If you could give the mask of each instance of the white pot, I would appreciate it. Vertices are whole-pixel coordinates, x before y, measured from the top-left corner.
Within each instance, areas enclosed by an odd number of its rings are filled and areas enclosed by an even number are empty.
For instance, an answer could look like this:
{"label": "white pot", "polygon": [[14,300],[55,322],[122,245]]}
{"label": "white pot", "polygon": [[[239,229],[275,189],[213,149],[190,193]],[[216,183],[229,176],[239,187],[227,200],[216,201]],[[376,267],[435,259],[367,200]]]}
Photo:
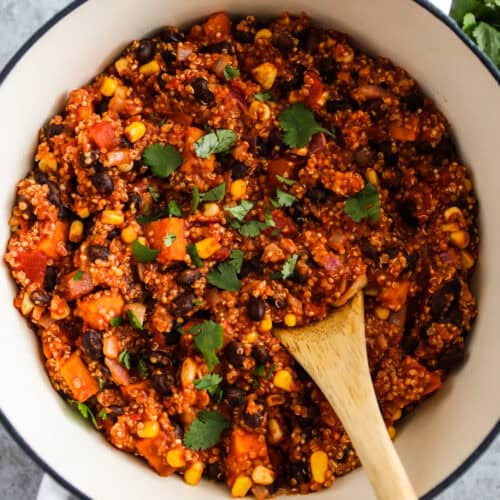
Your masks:
{"label": "white pot", "polygon": [[[496,313],[500,303],[500,193],[499,158],[500,76],[448,19],[423,1],[399,0],[290,0],[286,1],[186,0],[179,2],[164,0],[80,0],[73,3],[29,42],[0,75],[0,104],[2,127],[0,138],[3,189],[0,194],[0,248],[5,248],[9,234],[8,221],[18,180],[30,169],[38,130],[51,115],[59,110],[68,91],[85,83],[109,62],[132,39],[142,37],[164,24],[186,25],[214,11],[226,10],[234,14],[275,15],[286,9],[297,14],[304,10],[321,24],[349,33],[364,47],[373,53],[387,56],[410,72],[450,121],[463,158],[472,170],[480,204],[481,252],[476,288],[480,313],[468,346],[468,359],[462,368],[447,381],[439,392],[420,407],[398,434],[396,446],[418,493],[429,498],[470,464],[497,432],[500,412],[500,338]],[[161,478],[140,461],[109,446],[100,435],[71,413],[51,386],[44,370],[37,339],[12,304],[15,289],[4,264],[1,269],[3,284],[0,293],[0,381],[0,401],[3,421],[40,463],[73,490],[97,499],[177,498],[206,500],[229,496],[223,487],[207,481],[194,489],[177,477]],[[332,489],[314,494],[315,499],[372,499],[371,490],[362,471],[358,470],[339,480]]]}

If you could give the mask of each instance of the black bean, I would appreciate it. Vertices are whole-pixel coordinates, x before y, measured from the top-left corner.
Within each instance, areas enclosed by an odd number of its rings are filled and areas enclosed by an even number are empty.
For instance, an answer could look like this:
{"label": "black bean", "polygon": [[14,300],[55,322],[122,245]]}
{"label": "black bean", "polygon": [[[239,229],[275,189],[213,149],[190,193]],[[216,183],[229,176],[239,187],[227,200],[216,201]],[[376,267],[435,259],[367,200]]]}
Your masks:
{"label": "black bean", "polygon": [[403,102],[405,103],[408,110],[412,112],[415,112],[423,108],[424,104],[424,97],[419,90],[415,90],[403,98]]}
{"label": "black bean", "polygon": [[233,179],[239,179],[243,178],[247,176],[249,172],[249,169],[244,163],[240,162],[236,162],[233,166],[231,170],[231,175]]}
{"label": "black bean", "polygon": [[171,396],[172,394],[171,382],[166,374],[161,373],[157,374],[154,374],[150,376],[151,383],[154,389],[162,396]]}
{"label": "black bean", "polygon": [[261,410],[255,413],[248,413],[246,410],[243,414],[243,419],[246,425],[252,428],[256,428],[260,426],[262,423],[264,419],[264,410]]}
{"label": "black bean", "polygon": [[110,231],[106,237],[106,240],[110,242],[112,241],[120,235],[121,233],[120,229],[116,228],[114,228],[114,229]]}
{"label": "black bean", "polygon": [[465,354],[463,350],[455,350],[448,352],[441,355],[438,361],[438,367],[447,371],[457,367],[458,365],[462,364],[465,358]]}
{"label": "black bean", "polygon": [[399,204],[399,212],[404,222],[406,222],[410,227],[417,228],[419,224],[419,220],[415,215],[416,205],[414,201],[410,199],[404,200]]}
{"label": "black bean", "polygon": [[177,58],[176,53],[169,50],[167,50],[162,52],[162,58],[164,61],[167,67],[168,68],[176,62]]}
{"label": "black bean", "polygon": [[123,410],[120,406],[114,405],[112,405],[107,408],[108,410],[108,414],[115,417],[120,416],[123,414]]}
{"label": "black bean", "polygon": [[286,300],[285,300],[281,298],[272,298],[271,301],[272,305],[277,309],[283,309],[287,304]]}
{"label": "black bean", "polygon": [[82,339],[82,343],[83,347],[90,358],[94,360],[98,360],[102,357],[103,353],[102,351],[103,347],[102,341],[101,334],[95,330],[89,329],[83,334]]}
{"label": "black bean", "polygon": [[233,342],[228,343],[224,349],[224,353],[228,361],[236,368],[240,368],[243,366],[243,362],[245,358],[245,354],[244,347],[242,343],[235,341],[231,341]]}
{"label": "black bean", "polygon": [[263,319],[265,314],[265,303],[263,299],[251,297],[247,304],[247,309],[248,315],[252,321],[259,321]]}
{"label": "black bean", "polygon": [[300,462],[291,462],[289,468],[289,477],[295,480],[299,485],[310,481],[310,476],[309,469],[306,463]]}
{"label": "black bean", "polygon": [[152,60],[154,53],[154,43],[150,40],[142,41],[136,51],[136,58],[140,64],[144,64]]}
{"label": "black bean", "polygon": [[290,207],[287,210],[297,224],[302,225],[304,224],[306,220],[305,215],[305,208],[303,202],[297,201]]}
{"label": "black bean", "polygon": [[114,189],[114,184],[111,176],[107,172],[99,170],[91,176],[91,181],[93,185],[99,193],[104,195],[108,195],[112,193]]}
{"label": "black bean", "polygon": [[316,29],[312,28],[306,28],[306,29],[298,33],[297,36],[299,40],[299,47],[304,49],[308,52],[312,53],[316,51],[319,43],[321,39],[320,33]]}
{"label": "black bean", "polygon": [[413,335],[408,335],[403,338],[402,346],[405,353],[412,355],[419,344],[419,340],[417,336]]}
{"label": "black bean", "polygon": [[178,344],[179,341],[181,336],[180,332],[176,329],[173,330],[165,334],[165,341],[167,345],[174,345]]}
{"label": "black bean", "polygon": [[52,181],[48,181],[47,183],[49,190],[47,197],[47,199],[50,203],[59,208],[61,208],[62,204],[60,197],[60,193],[58,187]]}
{"label": "black bean", "polygon": [[188,313],[194,306],[193,302],[196,297],[192,292],[185,292],[177,297],[174,301],[174,311],[178,316],[182,316]]}
{"label": "black bean", "polygon": [[270,155],[271,151],[268,142],[264,139],[260,137],[257,138],[256,149],[256,153],[259,157],[264,158],[268,157]]}
{"label": "black bean", "polygon": [[243,403],[245,399],[246,393],[245,391],[235,386],[226,384],[223,387],[224,400],[228,403],[229,406],[234,408],[239,406]]}
{"label": "black bean", "polygon": [[358,166],[364,168],[369,166],[374,163],[375,155],[372,149],[368,146],[363,146],[358,149],[354,154],[354,160]]}
{"label": "black bean", "polygon": [[217,43],[211,44],[203,47],[198,51],[201,53],[224,53],[222,52],[230,53],[234,52],[234,50],[232,46],[229,42],[225,41],[222,41]]}
{"label": "black bean", "polygon": [[311,199],[311,201],[317,204],[320,204],[326,200],[328,196],[328,192],[325,188],[320,185],[318,185],[313,187],[309,187],[306,192],[306,196]]}
{"label": "black bean", "polygon": [[342,100],[331,100],[327,101],[326,106],[326,110],[330,113],[334,113],[338,111],[352,109],[353,111],[358,109],[359,107],[357,102],[349,98]]}
{"label": "black bean", "polygon": [[214,93],[210,91],[208,87],[208,81],[203,78],[197,78],[190,84],[192,85],[195,97],[203,104],[208,104],[212,103],[215,99]]}
{"label": "black bean", "polygon": [[306,68],[302,65],[296,65],[292,71],[292,75],[290,79],[280,79],[277,83],[278,88],[285,93],[291,92],[289,91],[300,89],[304,84],[304,75]]}
{"label": "black bean", "polygon": [[262,365],[266,363],[269,359],[270,358],[269,351],[267,347],[263,345],[255,345],[252,349],[252,356],[258,364]]}
{"label": "black bean", "polygon": [[247,31],[236,29],[234,31],[234,38],[239,42],[244,44],[251,43],[254,41],[255,32],[252,30]]}
{"label": "black bean", "polygon": [[244,260],[242,266],[240,273],[240,277],[243,278],[247,276],[251,273],[258,273],[262,272],[263,264],[258,257],[254,257],[249,260]]}
{"label": "black bean", "polygon": [[48,139],[49,138],[61,134],[64,130],[64,125],[60,124],[50,124],[45,127],[45,133]]}
{"label": "black bean", "polygon": [[276,36],[272,38],[273,45],[281,51],[287,53],[291,51],[294,47],[294,39],[289,35],[285,33],[281,33]]}
{"label": "black bean", "polygon": [[41,185],[47,184],[49,182],[48,177],[45,173],[37,169],[35,171],[34,177],[36,182]]}
{"label": "black bean", "polygon": [[406,261],[407,259],[407,265],[405,270],[410,272],[415,270],[417,266],[419,256],[417,251],[413,251],[408,254]]}
{"label": "black bean", "polygon": [[281,149],[283,146],[283,136],[281,130],[277,127],[273,127],[270,132],[268,138],[268,144],[271,149]]}
{"label": "black bean", "polygon": [[384,249],[383,248],[383,253],[387,255],[390,260],[391,258],[391,260],[397,257],[400,252],[400,249],[397,247],[392,246],[394,247],[388,247]]}
{"label": "black bean", "polygon": [[181,423],[180,422],[177,417],[170,416],[169,418],[170,422],[174,428],[177,438],[181,439],[183,438],[184,430]]}
{"label": "black bean", "polygon": [[140,211],[142,204],[142,200],[140,195],[136,192],[129,192],[128,195],[127,206],[129,209],[133,206],[135,206],[136,211]]}
{"label": "black bean", "polygon": [[50,302],[50,297],[48,293],[46,291],[42,290],[35,290],[30,294],[30,298],[33,303],[37,306],[43,306],[41,307],[47,306]]}
{"label": "black bean", "polygon": [[210,480],[221,481],[223,480],[223,473],[222,468],[220,462],[216,462],[212,463],[209,463],[206,467],[203,472],[203,477],[204,477]]}
{"label": "black bean", "polygon": [[436,148],[436,160],[441,163],[445,160],[453,161],[456,157],[457,153],[455,145],[452,140],[448,137],[444,137],[441,141]]}
{"label": "black bean", "polygon": [[378,255],[378,251],[376,247],[371,244],[369,238],[365,237],[363,237],[360,242],[360,247],[363,254],[367,257],[374,260],[377,259]]}
{"label": "black bean", "polygon": [[384,154],[384,162],[386,166],[397,166],[399,157],[398,153],[393,150],[391,141],[385,141],[377,144],[377,149]]}
{"label": "black bean", "polygon": [[103,260],[107,260],[110,254],[110,252],[108,248],[102,245],[94,244],[96,245],[89,245],[86,250],[87,256],[92,263],[99,259]]}
{"label": "black bean", "polygon": [[57,281],[58,271],[56,267],[52,266],[47,266],[45,273],[44,282],[44,289],[49,292],[53,291],[56,285],[57,285]]}
{"label": "black bean", "polygon": [[160,366],[166,368],[172,367],[172,360],[170,355],[166,352],[158,350],[151,351],[146,355],[147,359],[152,365],[156,366]]}
{"label": "black bean", "polygon": [[103,97],[100,101],[94,104],[94,110],[97,114],[102,115],[108,110],[109,103],[109,99]]}
{"label": "black bean", "polygon": [[201,278],[201,271],[188,269],[181,272],[177,275],[175,280],[178,285],[185,286],[190,286],[196,282],[197,280]]}
{"label": "black bean", "polygon": [[452,302],[447,310],[443,316],[443,320],[444,322],[453,324],[457,326],[460,326],[463,319],[463,314],[460,308],[457,296]]}
{"label": "black bean", "polygon": [[327,84],[331,84],[335,82],[337,77],[337,68],[336,63],[333,59],[329,57],[321,58],[318,64],[318,70],[321,78],[323,82]]}
{"label": "black bean", "polygon": [[184,38],[185,38],[183,33],[171,28],[164,28],[159,34],[160,39],[165,42],[169,43],[176,44],[184,40]]}
{"label": "black bean", "polygon": [[386,111],[384,105],[384,101],[381,99],[370,100],[365,102],[362,107],[371,117],[373,121],[378,121],[384,118]]}

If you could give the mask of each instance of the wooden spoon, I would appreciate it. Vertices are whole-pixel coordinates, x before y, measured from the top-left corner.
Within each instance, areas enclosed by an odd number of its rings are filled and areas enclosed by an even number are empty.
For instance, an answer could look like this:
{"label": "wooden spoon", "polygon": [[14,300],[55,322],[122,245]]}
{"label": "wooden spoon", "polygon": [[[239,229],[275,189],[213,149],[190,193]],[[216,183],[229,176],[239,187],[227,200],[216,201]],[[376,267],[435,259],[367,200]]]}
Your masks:
{"label": "wooden spoon", "polygon": [[368,364],[365,338],[363,296],[359,291],[348,304],[335,310],[327,319],[307,326],[290,329],[276,329],[275,333],[282,343],[314,380],[332,406],[349,436],[360,460],[378,498],[382,500],[416,500],[417,497],[392,443],[380,412],[373,387]]}

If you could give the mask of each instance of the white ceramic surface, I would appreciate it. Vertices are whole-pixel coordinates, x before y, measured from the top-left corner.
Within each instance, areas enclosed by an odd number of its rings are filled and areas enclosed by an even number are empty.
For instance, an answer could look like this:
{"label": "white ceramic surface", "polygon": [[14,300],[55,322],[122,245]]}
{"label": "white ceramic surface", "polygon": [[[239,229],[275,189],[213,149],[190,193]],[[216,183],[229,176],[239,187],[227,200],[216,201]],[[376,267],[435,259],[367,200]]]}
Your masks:
{"label": "white ceramic surface", "polygon": [[[500,299],[500,260],[495,257],[500,244],[500,183],[498,175],[500,92],[499,85],[483,64],[446,25],[412,0],[291,0],[271,3],[265,0],[255,0],[251,3],[235,0],[186,0],[182,2],[163,0],[89,0],[58,23],[29,50],[0,87],[0,106],[3,124],[10,124],[0,135],[3,189],[0,195],[0,248],[4,248],[8,237],[8,218],[13,200],[15,183],[30,169],[38,129],[48,117],[59,109],[68,90],[84,84],[131,39],[143,36],[163,24],[187,24],[217,10],[227,10],[235,14],[277,14],[285,9],[294,12],[306,11],[318,22],[350,33],[360,44],[374,53],[385,55],[404,67],[417,79],[450,120],[463,157],[474,173],[475,184],[481,201],[481,265],[476,279],[480,312],[469,347],[470,355],[464,367],[447,382],[439,393],[426,402],[401,430],[395,443],[419,495],[425,493],[456,469],[474,450],[495,425],[500,414],[500,393],[495,385],[500,379],[500,337],[497,333],[496,309]],[[12,304],[15,289],[3,265],[0,276],[5,283],[0,292],[0,351],[2,355],[0,366],[0,403],[3,413],[22,437],[45,462],[78,489],[95,499],[175,498],[208,500],[228,495],[221,487],[208,482],[194,489],[175,477],[168,479],[158,477],[139,461],[113,449],[94,431],[71,414],[51,387],[44,371],[36,339]],[[358,499],[373,498],[362,471],[357,471],[338,481],[332,490],[315,494],[312,498]]]}

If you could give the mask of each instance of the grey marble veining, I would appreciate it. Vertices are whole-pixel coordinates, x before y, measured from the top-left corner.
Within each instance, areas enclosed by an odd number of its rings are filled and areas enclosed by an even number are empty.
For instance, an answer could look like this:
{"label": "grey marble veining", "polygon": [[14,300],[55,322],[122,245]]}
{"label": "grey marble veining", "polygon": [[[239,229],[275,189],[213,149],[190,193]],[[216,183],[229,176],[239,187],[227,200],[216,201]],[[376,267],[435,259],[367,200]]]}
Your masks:
{"label": "grey marble veining", "polygon": [[[70,0],[0,0],[0,67],[1,69],[15,52],[30,35],[57,12],[69,4]],[[0,500],[34,500],[43,473],[34,462],[22,451],[0,425]],[[454,484],[439,496],[437,500],[500,500],[500,438],[497,438],[479,460]]]}

